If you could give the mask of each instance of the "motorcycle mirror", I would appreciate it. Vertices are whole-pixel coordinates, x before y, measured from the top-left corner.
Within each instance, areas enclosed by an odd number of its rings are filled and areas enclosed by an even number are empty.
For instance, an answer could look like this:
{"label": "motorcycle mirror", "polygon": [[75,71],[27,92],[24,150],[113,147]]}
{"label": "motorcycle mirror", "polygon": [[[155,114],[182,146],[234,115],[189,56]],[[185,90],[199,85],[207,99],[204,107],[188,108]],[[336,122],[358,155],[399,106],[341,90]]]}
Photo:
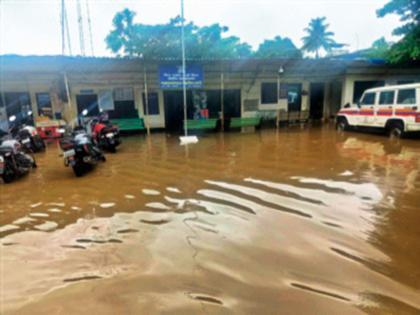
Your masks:
{"label": "motorcycle mirror", "polygon": [[82,111],[82,115],[85,116],[88,114],[88,110],[86,109],[85,109]]}
{"label": "motorcycle mirror", "polygon": [[9,117],[9,121],[12,122],[14,122],[16,120],[16,116],[14,115],[13,115]]}

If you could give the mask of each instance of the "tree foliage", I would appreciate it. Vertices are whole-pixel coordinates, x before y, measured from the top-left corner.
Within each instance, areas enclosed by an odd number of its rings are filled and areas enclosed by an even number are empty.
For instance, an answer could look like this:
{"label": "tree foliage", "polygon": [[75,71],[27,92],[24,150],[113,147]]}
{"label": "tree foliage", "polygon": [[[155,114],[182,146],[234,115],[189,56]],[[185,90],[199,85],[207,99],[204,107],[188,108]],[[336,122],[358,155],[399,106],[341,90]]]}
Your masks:
{"label": "tree foliage", "polygon": [[412,61],[420,61],[420,24],[411,31],[401,40],[392,46],[388,54],[388,58],[391,63],[408,63]]}
{"label": "tree foliage", "polygon": [[[155,25],[139,24],[134,23],[135,12],[125,9],[116,14],[113,20],[113,28],[106,38],[107,47],[113,52],[119,55],[130,56],[142,56],[145,58],[181,58],[181,24],[182,20],[179,16],[171,19],[168,23]],[[188,58],[241,58],[251,56],[252,52],[251,46],[246,43],[241,42],[239,38],[235,36],[224,36],[229,28],[216,24],[208,26],[200,27],[191,22],[184,25],[185,36],[186,54]]]}
{"label": "tree foliage", "polygon": [[[107,36],[105,40],[108,48],[114,53],[120,56],[138,57],[141,56],[148,59],[165,58],[175,58],[179,59],[181,56],[181,44],[180,40],[181,32],[181,24],[182,20],[179,16],[171,19],[168,23],[152,25],[143,24],[134,22],[135,12],[125,9],[117,13],[113,19],[113,28]],[[186,56],[189,58],[214,58],[214,59],[255,57],[264,58],[301,58],[302,54],[288,37],[282,38],[278,36],[271,40],[265,40],[254,53],[250,44],[242,42],[237,36],[225,36],[228,31],[228,27],[217,24],[200,27],[191,22],[185,24],[184,33],[185,31]]]}
{"label": "tree foliage", "polygon": [[366,55],[371,58],[379,58],[384,59],[388,58],[389,48],[390,50],[391,45],[392,44],[388,43],[384,37],[382,37],[377,40],[373,42]]}
{"label": "tree foliage", "polygon": [[420,23],[420,0],[391,0],[381,8],[377,10],[378,17],[383,17],[389,14],[396,14],[400,16],[400,21],[405,23],[399,27],[394,30],[394,35],[405,35],[409,33],[415,29]]}
{"label": "tree foliage", "polygon": [[338,43],[333,39],[334,33],[328,30],[329,24],[325,24],[326,17],[319,17],[310,20],[309,26],[305,29],[307,35],[302,38],[303,44],[302,50],[311,53],[315,53],[316,58],[319,58],[321,49],[327,52],[331,52],[333,49],[340,48],[346,45]]}
{"label": "tree foliage", "polygon": [[405,63],[416,60],[420,60],[420,0],[391,0],[380,9],[376,11],[379,17],[383,17],[389,14],[395,14],[400,15],[400,21],[404,22],[404,24],[393,31],[394,35],[405,35],[402,39],[391,47],[387,55],[388,60],[392,63]]}
{"label": "tree foliage", "polygon": [[273,40],[266,40],[261,44],[260,44],[258,49],[255,53],[255,56],[261,58],[301,58],[302,56],[301,52],[296,47],[290,39],[286,37],[282,39],[280,36],[276,36]]}

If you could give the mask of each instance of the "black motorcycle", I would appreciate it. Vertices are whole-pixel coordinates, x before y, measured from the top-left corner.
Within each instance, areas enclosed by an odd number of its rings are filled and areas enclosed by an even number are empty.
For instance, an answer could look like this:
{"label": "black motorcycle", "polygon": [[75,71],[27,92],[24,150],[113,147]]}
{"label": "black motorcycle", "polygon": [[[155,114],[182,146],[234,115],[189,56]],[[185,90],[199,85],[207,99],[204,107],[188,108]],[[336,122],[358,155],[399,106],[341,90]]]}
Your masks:
{"label": "black motorcycle", "polygon": [[32,153],[44,151],[46,147],[44,142],[43,140],[36,131],[35,127],[29,126],[23,126],[17,131],[16,138],[16,139],[20,141],[23,147],[26,152],[30,152]]}
{"label": "black motorcycle", "polygon": [[38,133],[35,127],[25,124],[30,121],[28,118],[24,119],[17,120],[15,116],[13,116],[9,119],[10,127],[10,132],[15,139],[19,141],[22,145],[23,149],[28,153],[33,153],[37,152],[44,151],[46,147],[44,142]]}
{"label": "black motorcycle", "polygon": [[73,168],[74,173],[78,178],[94,167],[98,162],[102,161],[106,161],[105,157],[101,150],[95,145],[93,143],[91,138],[86,132],[83,128],[76,128],[73,132],[71,136],[63,138],[60,142],[60,146],[63,151],[63,155],[64,161],[65,166],[69,166]]}
{"label": "black motorcycle", "polygon": [[0,135],[0,175],[5,183],[10,183],[15,179],[29,172],[31,168],[36,168],[37,166],[35,159],[30,155],[24,152],[20,143],[15,139],[7,138],[7,133],[1,130]]}

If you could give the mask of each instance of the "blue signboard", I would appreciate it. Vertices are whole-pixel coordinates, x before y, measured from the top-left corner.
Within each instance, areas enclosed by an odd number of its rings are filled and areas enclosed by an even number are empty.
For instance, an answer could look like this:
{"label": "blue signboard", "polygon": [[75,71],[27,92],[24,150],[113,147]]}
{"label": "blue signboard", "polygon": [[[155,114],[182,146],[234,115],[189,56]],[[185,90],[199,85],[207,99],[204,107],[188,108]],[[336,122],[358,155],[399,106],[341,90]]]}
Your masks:
{"label": "blue signboard", "polygon": [[[179,89],[183,87],[182,72],[182,66],[178,65],[165,65],[159,67],[159,77],[160,87],[163,89]],[[203,73],[201,65],[187,65],[186,70],[186,88],[202,88],[203,84]]]}

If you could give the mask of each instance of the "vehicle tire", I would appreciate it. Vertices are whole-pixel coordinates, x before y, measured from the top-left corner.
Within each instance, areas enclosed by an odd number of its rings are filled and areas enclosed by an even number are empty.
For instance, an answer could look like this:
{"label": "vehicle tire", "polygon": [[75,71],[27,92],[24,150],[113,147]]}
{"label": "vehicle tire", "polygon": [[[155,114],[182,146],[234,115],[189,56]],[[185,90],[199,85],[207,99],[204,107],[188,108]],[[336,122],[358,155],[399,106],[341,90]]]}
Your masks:
{"label": "vehicle tire", "polygon": [[6,172],[2,175],[2,176],[4,183],[8,184],[9,183],[10,183],[15,179],[16,175],[14,173]]}
{"label": "vehicle tire", "polygon": [[76,176],[76,177],[80,177],[84,174],[85,168],[83,164],[77,163],[73,166],[73,171]]}
{"label": "vehicle tire", "polygon": [[116,147],[114,146],[110,146],[109,148],[109,152],[114,153],[116,153]]}
{"label": "vehicle tire", "polygon": [[394,139],[398,139],[403,137],[404,131],[404,126],[402,122],[393,122],[387,127],[389,137]]}
{"label": "vehicle tire", "polygon": [[348,123],[346,118],[341,117],[339,118],[338,119],[336,125],[336,129],[339,131],[344,131],[348,130]]}
{"label": "vehicle tire", "polygon": [[105,155],[102,155],[101,158],[102,162],[106,162],[106,158]]}

